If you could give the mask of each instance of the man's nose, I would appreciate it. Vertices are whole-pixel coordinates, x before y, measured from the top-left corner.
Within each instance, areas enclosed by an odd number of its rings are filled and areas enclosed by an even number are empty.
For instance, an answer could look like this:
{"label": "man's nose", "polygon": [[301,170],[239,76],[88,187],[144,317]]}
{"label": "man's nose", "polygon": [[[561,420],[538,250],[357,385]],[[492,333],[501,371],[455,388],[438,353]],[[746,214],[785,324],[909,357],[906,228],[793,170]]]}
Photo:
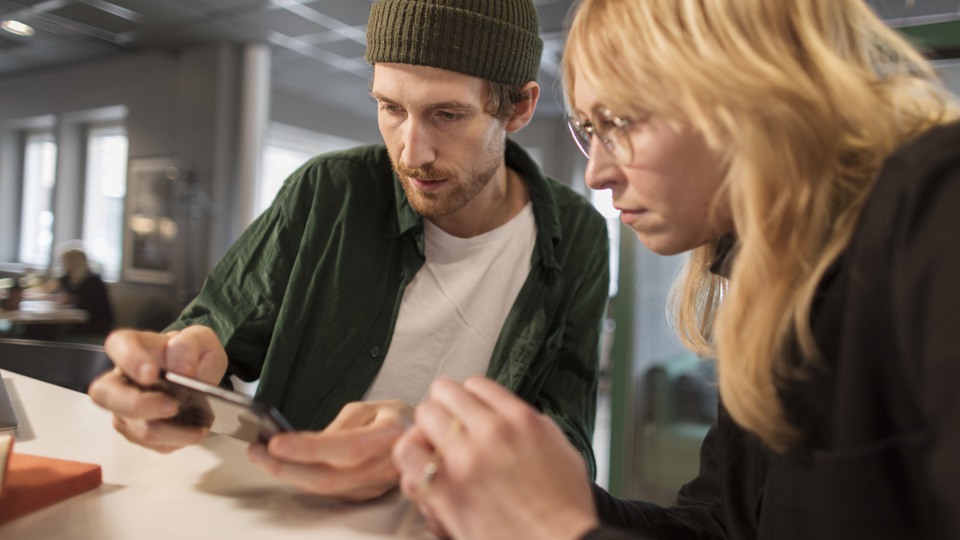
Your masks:
{"label": "man's nose", "polygon": [[436,157],[436,151],[433,142],[433,137],[428,126],[424,123],[411,118],[407,123],[404,128],[403,142],[404,146],[401,155],[401,163],[406,167],[414,169],[433,163]]}

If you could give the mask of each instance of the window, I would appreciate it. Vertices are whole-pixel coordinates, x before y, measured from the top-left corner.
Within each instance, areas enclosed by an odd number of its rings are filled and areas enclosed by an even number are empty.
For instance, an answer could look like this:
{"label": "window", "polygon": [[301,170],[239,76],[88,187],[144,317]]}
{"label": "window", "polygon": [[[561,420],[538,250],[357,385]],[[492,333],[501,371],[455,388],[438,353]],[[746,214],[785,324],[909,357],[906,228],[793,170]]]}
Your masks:
{"label": "window", "polygon": [[960,98],[960,59],[953,58],[949,59],[936,60],[931,63],[933,65],[948,91],[949,91]]}
{"label": "window", "polygon": [[89,258],[99,264],[99,272],[104,279],[114,281],[119,278],[122,258],[122,242],[124,199],[126,192],[127,149],[128,145],[125,129],[121,125],[92,126],[88,131],[82,237]]}
{"label": "window", "polygon": [[262,156],[262,170],[256,192],[255,212],[257,216],[270,205],[283,183],[289,175],[311,158],[322,153],[350,148],[359,145],[359,142],[327,134],[315,132],[287,125],[273,123],[269,128]]}
{"label": "window", "polygon": [[57,146],[52,132],[27,132],[25,139],[23,178],[22,212],[21,216],[19,261],[24,264],[39,268],[46,267],[50,261],[53,236],[53,194],[56,176],[56,164]]}
{"label": "window", "polygon": [[299,150],[273,145],[266,145],[263,151],[263,170],[260,183],[257,190],[255,214],[259,214],[269,206],[287,177],[315,154]]}
{"label": "window", "polygon": [[611,190],[590,190],[590,200],[594,206],[606,220],[610,245],[610,277],[609,296],[614,297],[617,293],[619,277],[620,256],[620,234],[621,230],[620,219],[620,212],[614,207]]}
{"label": "window", "polygon": [[0,130],[0,154],[9,158],[0,169],[0,219],[4,226],[0,232],[2,266],[5,271],[59,274],[58,247],[76,244],[85,251],[94,270],[111,282],[120,278],[127,169],[127,138],[123,120],[126,111],[121,107],[108,107],[56,116],[32,117],[6,123]]}

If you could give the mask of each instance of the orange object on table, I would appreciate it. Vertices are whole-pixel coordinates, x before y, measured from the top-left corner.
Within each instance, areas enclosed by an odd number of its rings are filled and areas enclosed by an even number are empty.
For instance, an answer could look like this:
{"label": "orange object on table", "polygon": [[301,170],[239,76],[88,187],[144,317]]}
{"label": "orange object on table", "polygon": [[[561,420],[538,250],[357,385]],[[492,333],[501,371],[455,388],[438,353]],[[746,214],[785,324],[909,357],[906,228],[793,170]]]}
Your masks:
{"label": "orange object on table", "polygon": [[[95,488],[102,484],[102,473],[100,465],[24,454],[13,453],[13,439],[8,436],[0,436],[0,523],[6,522]],[[4,453],[6,453],[6,466],[4,466]]]}

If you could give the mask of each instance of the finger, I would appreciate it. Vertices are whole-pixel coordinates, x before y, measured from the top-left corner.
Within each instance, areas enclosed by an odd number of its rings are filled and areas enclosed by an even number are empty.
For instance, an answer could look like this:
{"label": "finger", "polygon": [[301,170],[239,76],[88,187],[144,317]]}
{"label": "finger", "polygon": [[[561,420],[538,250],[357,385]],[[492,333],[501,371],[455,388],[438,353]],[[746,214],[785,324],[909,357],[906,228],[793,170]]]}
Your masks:
{"label": "finger", "polygon": [[413,423],[414,408],[402,402],[397,402],[401,406],[394,408],[379,408],[376,415],[370,423],[371,426],[394,426],[398,428],[402,431],[405,431],[411,427]]}
{"label": "finger", "polygon": [[253,444],[248,451],[248,456],[253,462],[262,467],[270,474],[306,492],[352,501],[366,500],[383,494],[398,484],[399,474],[388,455],[382,456],[354,467],[340,468],[319,464],[308,464],[295,463],[278,459],[265,450],[263,445]]}
{"label": "finger", "polygon": [[425,518],[426,527],[429,532],[438,538],[443,539],[447,539],[451,538],[439,520],[434,515],[433,511],[426,507],[426,505],[421,505],[420,508]]}
{"label": "finger", "polygon": [[388,456],[394,443],[404,431],[403,426],[396,421],[384,420],[360,427],[333,431],[284,433],[272,437],[268,446],[270,454],[278,458],[297,463],[310,464],[320,463],[336,467],[348,467],[357,465],[379,457]]}
{"label": "finger", "polygon": [[162,363],[163,351],[168,338],[163,335],[151,332],[146,332],[124,329],[111,332],[104,342],[105,351],[114,364],[131,378],[140,384],[146,386],[156,382]]}
{"label": "finger", "polygon": [[417,408],[416,417],[416,426],[422,430],[434,452],[441,455],[445,454],[452,444],[460,437],[466,437],[465,429],[461,421],[439,401],[432,400],[423,403]]}
{"label": "finger", "polygon": [[364,402],[352,402],[345,405],[335,419],[330,423],[326,429],[328,431],[351,427],[361,426],[371,422],[377,413],[377,409]]}
{"label": "finger", "polygon": [[395,444],[392,453],[394,464],[401,476],[400,485],[402,492],[407,496],[417,500],[421,495],[420,491],[422,484],[424,469],[427,463],[435,459],[434,449],[422,428],[415,426],[407,431]]}
{"label": "finger", "polygon": [[489,406],[464,388],[462,384],[442,377],[433,382],[430,387],[430,399],[443,405],[452,416],[460,419],[469,432],[469,426],[481,424],[490,419],[491,411]]}
{"label": "finger", "polygon": [[88,392],[94,402],[98,405],[118,415],[132,419],[149,420],[170,418],[177,413],[179,405],[175,399],[162,392],[146,391],[130,382],[118,367],[96,379],[91,385]]}
{"label": "finger", "polygon": [[169,370],[198,379],[211,384],[218,384],[226,371],[227,363],[226,354],[216,334],[210,327],[198,325],[188,327],[173,335],[169,336],[164,353],[165,365]]}
{"label": "finger", "polygon": [[412,422],[414,408],[401,400],[383,400],[370,402],[352,402],[345,405],[338,415],[324,430],[328,431],[361,426],[382,421],[394,422],[408,427]]}
{"label": "finger", "polygon": [[484,377],[470,377],[463,383],[462,387],[486,407],[501,415],[512,416],[524,412],[531,406],[519,398],[513,393],[491,379]]}
{"label": "finger", "polygon": [[183,447],[199,442],[209,431],[205,428],[184,427],[162,420],[144,421],[114,415],[114,424],[116,430],[130,441],[162,453],[168,453]]}
{"label": "finger", "polygon": [[[465,381],[463,385],[464,389],[481,402],[500,418],[505,420],[514,428],[509,432],[524,434],[536,433],[536,437],[559,444],[567,443],[567,438],[560,427],[548,416],[538,411],[505,388],[494,381],[484,377],[471,377]],[[495,430],[485,434],[490,437],[496,434],[502,435],[507,432]]]}
{"label": "finger", "polygon": [[448,495],[444,496],[440,495],[442,490],[432,488],[425,498],[418,499],[418,507],[425,519],[425,524],[428,531],[441,540],[449,540],[455,536],[450,533],[451,528],[445,525],[440,516],[444,516],[450,520],[456,514],[450,510],[452,502]]}
{"label": "finger", "polygon": [[376,402],[378,411],[373,423],[384,421],[395,423],[401,426],[406,430],[412,425],[415,408],[404,401],[398,400],[388,400],[386,401]]}

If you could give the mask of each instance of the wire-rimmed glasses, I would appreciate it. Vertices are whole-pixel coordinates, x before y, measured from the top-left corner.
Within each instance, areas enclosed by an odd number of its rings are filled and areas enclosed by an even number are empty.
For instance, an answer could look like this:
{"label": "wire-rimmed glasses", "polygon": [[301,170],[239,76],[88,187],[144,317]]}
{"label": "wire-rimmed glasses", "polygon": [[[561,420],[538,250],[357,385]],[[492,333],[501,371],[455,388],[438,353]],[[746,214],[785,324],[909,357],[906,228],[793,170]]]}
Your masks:
{"label": "wire-rimmed glasses", "polygon": [[594,134],[600,140],[604,147],[616,160],[620,165],[629,165],[633,159],[633,150],[629,135],[630,119],[614,115],[610,110],[603,107],[599,107],[594,110],[594,121],[588,120],[584,121],[572,116],[566,119],[569,130],[581,152],[589,159],[590,155],[591,141]]}

